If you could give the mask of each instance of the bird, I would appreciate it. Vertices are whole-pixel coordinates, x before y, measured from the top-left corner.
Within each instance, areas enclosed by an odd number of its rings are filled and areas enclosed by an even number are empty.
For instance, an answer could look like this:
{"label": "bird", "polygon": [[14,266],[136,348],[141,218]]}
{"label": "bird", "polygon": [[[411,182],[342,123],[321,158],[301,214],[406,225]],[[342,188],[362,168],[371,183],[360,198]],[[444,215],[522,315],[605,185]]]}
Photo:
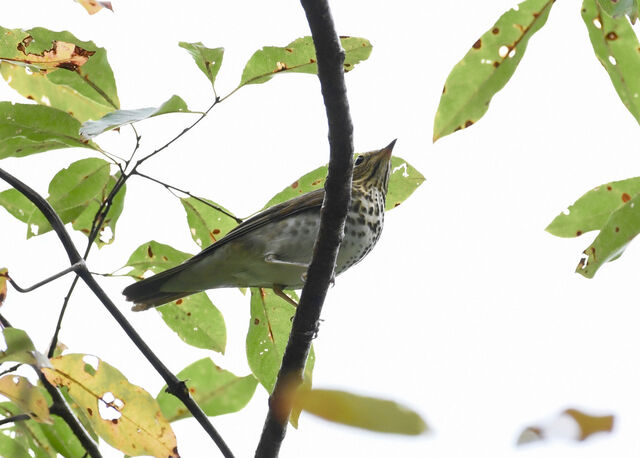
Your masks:
{"label": "bird", "polygon": [[[220,239],[183,263],[126,287],[123,291],[126,300],[133,302],[132,311],[142,311],[174,301],[186,296],[210,289],[234,287],[252,287],[269,288],[292,305],[297,303],[282,291],[303,288],[320,222],[320,212],[325,194],[325,189],[317,189],[268,208],[241,223]],[[354,161],[351,198],[344,230],[344,237],[339,249],[334,276],[339,275],[363,259],[372,249],[379,239],[384,221],[385,201],[391,169],[391,158],[396,139],[381,149],[358,155]]]}

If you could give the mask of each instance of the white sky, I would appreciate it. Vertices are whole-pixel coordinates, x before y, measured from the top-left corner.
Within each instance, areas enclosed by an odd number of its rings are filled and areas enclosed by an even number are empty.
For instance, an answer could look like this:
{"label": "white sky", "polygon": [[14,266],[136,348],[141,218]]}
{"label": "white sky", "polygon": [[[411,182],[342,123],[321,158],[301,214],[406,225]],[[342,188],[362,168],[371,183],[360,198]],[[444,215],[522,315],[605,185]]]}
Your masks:
{"label": "white sky", "polygon": [[[618,98],[592,51],[579,11],[581,2],[556,2],[546,26],[534,36],[515,76],[493,101],[487,115],[473,127],[431,144],[433,119],[446,75],[474,41],[514,4],[511,0],[428,2],[355,0],[331,3],[339,34],[367,37],[375,47],[369,60],[347,75],[357,151],[375,149],[398,137],[395,153],[419,169],[429,180],[405,204],[388,214],[382,240],[366,260],[338,279],[326,302],[316,350],[315,386],[395,399],[421,412],[435,434],[416,438],[365,433],[302,415],[299,431],[289,429],[281,457],[367,456],[372,457],[631,457],[640,454],[640,383],[637,284],[640,247],[633,243],[621,259],[604,267],[593,281],[572,273],[580,256],[595,234],[565,241],[544,233],[544,226],[585,191],[600,184],[637,175],[640,162],[636,146],[638,127]],[[0,9],[3,27],[64,29],[107,48],[123,108],[155,107],[176,93],[194,110],[210,105],[209,84],[177,41],[201,41],[209,47],[225,46],[226,52],[216,87],[223,96],[236,86],[245,62],[262,45],[282,45],[309,33],[302,9],[296,1],[114,1],[115,15],[105,11],[91,17],[69,0],[33,0],[28,4],[4,1]],[[284,75],[263,85],[244,88],[220,106],[196,129],[143,167],[144,172],[218,202],[243,217],[260,208],[272,195],[327,159],[326,124],[317,78],[309,75]],[[121,266],[136,247],[152,238],[195,253],[181,205],[159,185],[132,179],[114,245],[93,252],[88,264],[93,271],[106,272]],[[248,373],[244,349],[250,303],[235,290],[210,292],[210,297],[225,315],[229,335],[226,356],[189,347],[167,329],[157,312],[133,314],[119,295],[128,279],[99,280],[154,350],[174,372],[205,356],[241,376]],[[155,395],[164,384],[85,287],[80,287],[72,299],[60,338],[73,352],[96,354]],[[53,233],[25,242],[26,227],[0,210],[2,236],[0,261],[21,283],[30,284],[66,266],[66,257]],[[514,442],[523,427],[554,415],[568,407],[616,415],[616,433],[579,444],[556,442],[515,449]],[[23,297],[11,290],[2,312],[17,327],[26,329],[40,349],[48,344],[70,277]],[[266,414],[266,392],[260,387],[246,410],[211,420],[238,457],[252,456]],[[89,150],[60,150],[20,159],[5,159],[0,165],[44,193],[55,171],[87,155]],[[150,152],[185,127],[193,115],[172,115],[142,123],[143,151]],[[182,457],[217,456],[210,441],[193,421],[175,423]],[[128,130],[98,138],[110,150],[127,154],[134,144]],[[0,84],[0,100],[24,101],[4,84]],[[85,237],[75,232],[72,237],[84,248]]]}

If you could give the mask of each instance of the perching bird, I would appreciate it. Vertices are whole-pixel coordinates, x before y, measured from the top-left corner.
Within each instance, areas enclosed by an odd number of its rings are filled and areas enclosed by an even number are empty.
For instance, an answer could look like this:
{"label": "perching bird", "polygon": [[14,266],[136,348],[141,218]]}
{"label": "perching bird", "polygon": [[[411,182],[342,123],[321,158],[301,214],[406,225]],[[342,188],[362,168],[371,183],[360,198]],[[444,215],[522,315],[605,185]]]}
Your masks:
{"label": "perching bird", "polygon": [[[303,286],[320,223],[320,211],[325,193],[325,189],[318,189],[273,206],[244,221],[222,238],[180,265],[128,286],[123,292],[127,300],[135,303],[133,311],[140,311],[209,289],[231,287],[255,287],[272,288],[275,293],[289,301],[294,302],[281,291],[287,289],[298,289]],[[385,148],[360,155],[355,159],[352,183],[352,195],[345,227],[345,234],[338,253],[335,275],[342,273],[365,257],[377,242],[381,233],[384,219],[385,200],[390,172],[390,161],[395,140]]]}

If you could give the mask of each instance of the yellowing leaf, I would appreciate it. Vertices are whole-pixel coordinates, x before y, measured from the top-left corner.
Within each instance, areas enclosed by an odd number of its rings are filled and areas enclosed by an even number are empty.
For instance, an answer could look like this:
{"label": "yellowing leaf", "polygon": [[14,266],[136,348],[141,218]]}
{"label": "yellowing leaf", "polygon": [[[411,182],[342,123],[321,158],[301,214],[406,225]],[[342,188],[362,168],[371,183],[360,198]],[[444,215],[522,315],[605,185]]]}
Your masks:
{"label": "yellowing leaf", "polygon": [[126,378],[116,369],[95,357],[81,354],[71,354],[51,359],[53,369],[43,368],[42,372],[51,383],[59,387],[66,386],[72,400],[77,404],[77,408],[84,413],[100,437],[123,452],[132,456],[147,455],[158,457],[178,457],[176,439],[170,425],[161,412],[157,402],[143,389],[128,382]]}
{"label": "yellowing leaf", "polygon": [[31,416],[35,421],[50,424],[54,424],[49,414],[49,410],[47,401],[40,388],[33,386],[26,378],[15,375],[6,375],[0,379],[0,394],[5,396],[18,405],[21,410]]}
{"label": "yellowing leaf", "polygon": [[520,435],[516,444],[521,445],[542,440],[559,439],[565,439],[578,441],[582,441],[597,433],[608,433],[613,430],[614,422],[614,418],[612,415],[600,416],[593,416],[572,408],[566,410],[555,418],[541,422],[537,425],[527,427]]}
{"label": "yellowing leaf", "polygon": [[92,15],[104,8],[106,8],[113,11],[112,5],[110,1],[86,0],[74,0],[78,3],[81,4],[90,15]]}
{"label": "yellowing leaf", "polygon": [[6,268],[2,268],[1,270],[0,268],[0,305],[1,307],[3,303],[6,298],[7,292],[7,281],[8,271]]}
{"label": "yellowing leaf", "polygon": [[314,389],[310,390],[298,390],[295,403],[305,411],[330,421],[373,431],[411,435],[418,435],[427,431],[427,425],[417,413],[392,401],[362,396],[342,391]]}
{"label": "yellowing leaf", "polygon": [[86,50],[72,43],[54,40],[51,45],[51,49],[43,50],[40,54],[28,53],[26,49],[33,39],[31,36],[26,36],[16,48],[18,52],[12,55],[4,56],[0,56],[0,60],[4,60],[17,63],[33,65],[41,69],[45,69],[62,68],[74,71],[86,63],[95,52]]}

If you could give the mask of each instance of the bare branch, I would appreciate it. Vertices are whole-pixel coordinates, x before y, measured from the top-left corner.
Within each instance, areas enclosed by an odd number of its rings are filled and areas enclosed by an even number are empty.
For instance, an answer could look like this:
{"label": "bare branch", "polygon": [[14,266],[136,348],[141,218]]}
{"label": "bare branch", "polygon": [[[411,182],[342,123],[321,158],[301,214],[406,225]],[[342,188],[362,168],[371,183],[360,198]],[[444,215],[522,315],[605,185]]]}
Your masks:
{"label": "bare branch", "polygon": [[343,70],[344,54],[334,26],[327,0],[301,0],[309,23],[316,51],[319,77],[326,110],[329,128],[330,157],[327,180],[325,186],[326,194],[321,213],[320,227],[307,277],[292,325],[292,329],[275,386],[269,402],[269,410],[255,456],[262,458],[277,456],[286,432],[287,423],[291,412],[293,394],[302,382],[303,373],[312,340],[317,333],[317,325],[326,294],[334,272],[338,250],[343,237],[344,227],[351,195],[351,179],[353,167],[353,153],[352,128]]}

